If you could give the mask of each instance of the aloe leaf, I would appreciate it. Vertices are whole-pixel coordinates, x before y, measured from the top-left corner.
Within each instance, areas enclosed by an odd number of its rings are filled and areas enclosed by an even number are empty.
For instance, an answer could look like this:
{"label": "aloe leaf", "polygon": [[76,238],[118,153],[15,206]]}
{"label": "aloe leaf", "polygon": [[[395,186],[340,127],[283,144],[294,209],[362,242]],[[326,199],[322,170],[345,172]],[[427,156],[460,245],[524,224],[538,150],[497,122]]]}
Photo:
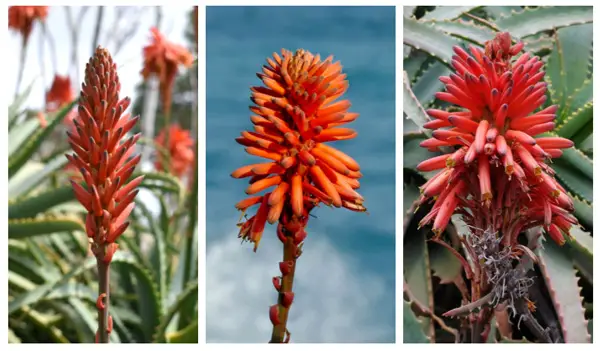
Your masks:
{"label": "aloe leaf", "polygon": [[[32,174],[27,170],[28,177],[20,177],[20,171],[15,177],[19,177],[20,181],[18,183],[14,182],[9,185],[9,194],[10,198],[13,198],[24,195],[44,183],[50,175],[65,166],[68,160],[62,155],[56,157]],[[21,171],[26,170],[26,168],[22,168]]]}
{"label": "aloe leaf", "polygon": [[147,222],[148,222],[149,230],[154,239],[154,243],[150,260],[153,266],[152,271],[155,279],[155,283],[158,287],[161,304],[162,308],[160,312],[163,313],[166,307],[167,285],[167,255],[166,250],[165,235],[157,224],[152,213],[144,203],[140,200],[136,201],[136,206],[144,217]]}
{"label": "aloe leaf", "polygon": [[593,102],[593,80],[589,79],[586,79],[581,86],[570,95],[569,100],[568,106],[562,109],[563,113],[563,116],[570,116],[583,107],[587,104]]}
{"label": "aloe leaf", "polygon": [[181,343],[198,344],[198,320],[196,320],[190,324],[182,330],[168,334],[166,339],[168,343]]}
{"label": "aloe leaf", "polygon": [[434,22],[433,26],[438,30],[445,32],[450,35],[483,47],[486,41],[492,40],[495,36],[495,32],[489,28],[477,25],[472,21],[455,20],[457,21],[444,21]]}
{"label": "aloe leaf", "polygon": [[21,340],[10,327],[8,330],[8,343],[11,344],[17,343],[21,343]]}
{"label": "aloe leaf", "polygon": [[448,284],[454,282],[457,278],[461,276],[462,268],[460,261],[449,250],[438,244],[433,243],[428,246],[430,263],[433,274],[441,279],[440,284]]}
{"label": "aloe leaf", "polygon": [[34,218],[9,220],[9,238],[19,239],[60,232],[71,231],[85,231],[85,227],[81,221],[71,217],[58,216],[54,217],[50,217]]}
{"label": "aloe leaf", "polygon": [[552,167],[556,172],[556,177],[572,192],[589,203],[593,203],[593,184],[592,179],[589,179],[585,174],[574,168],[569,164],[559,158],[553,161]]}
{"label": "aloe leaf", "polygon": [[431,341],[423,331],[424,327],[422,321],[418,318],[416,316],[412,310],[409,302],[403,301],[403,343],[407,344],[416,343],[430,343]]}
{"label": "aloe leaf", "polygon": [[69,326],[74,330],[77,335],[77,341],[83,343],[93,343],[95,338],[94,338],[97,328],[97,322],[96,325],[90,328],[90,327],[78,312],[71,304],[71,300],[67,300],[66,304],[60,301],[51,301],[50,304],[53,309],[57,310],[58,313],[63,316],[64,320],[68,322]]}
{"label": "aloe leaf", "polygon": [[12,126],[18,116],[23,104],[29,96],[36,80],[34,79],[23,92],[18,94],[17,96],[8,108],[8,116],[9,122]]}
{"label": "aloe leaf", "polygon": [[54,321],[47,317],[48,316],[41,313],[28,307],[27,307],[22,310],[29,320],[30,323],[34,325],[39,329],[44,330],[40,333],[48,335],[55,343],[68,343],[69,341],[64,335],[61,330],[53,325]]}
{"label": "aloe leaf", "polygon": [[33,132],[40,128],[39,120],[35,118],[30,118],[21,123],[14,126],[9,130],[8,153],[9,157],[13,155],[19,148],[24,142],[26,142]]}
{"label": "aloe leaf", "polygon": [[[416,231],[406,233],[404,239],[403,260],[404,274],[404,278],[415,298],[421,305],[426,306],[430,311],[434,311],[433,288],[431,278],[431,269],[429,259],[429,254],[426,242],[426,230],[414,230]],[[424,331],[433,341],[435,329],[431,319],[422,319]]]}
{"label": "aloe leaf", "polygon": [[75,101],[67,105],[57,113],[55,117],[51,120],[45,128],[40,128],[28,139],[26,143],[20,147],[19,151],[10,157],[8,162],[9,174],[10,179],[32,156],[36,152],[43,142],[63,120],[75,104]]}
{"label": "aloe leaf", "polygon": [[574,213],[577,218],[582,225],[587,228],[591,230],[593,229],[593,206],[589,203],[583,200],[576,196],[569,194],[573,201],[574,207]]}
{"label": "aloe leaf", "polygon": [[590,336],[587,331],[587,322],[584,316],[584,310],[582,306],[582,299],[580,295],[580,289],[575,271],[571,262],[564,254],[561,250],[552,240],[548,240],[544,244],[543,250],[537,250],[539,265],[560,323],[563,336],[565,343],[590,343]]}
{"label": "aloe leaf", "polygon": [[414,215],[415,207],[414,203],[420,197],[420,193],[419,189],[416,184],[408,183],[403,183],[403,204],[404,226],[403,235],[406,235],[406,230],[412,219]]}
{"label": "aloe leaf", "polygon": [[40,213],[44,212],[56,205],[73,200],[74,196],[73,189],[69,186],[65,186],[53,189],[52,189],[27,197],[9,201],[8,215],[9,219],[23,218],[28,217],[33,217]]}
{"label": "aloe leaf", "polygon": [[453,51],[453,46],[460,44],[459,41],[452,37],[426,23],[420,22],[414,19],[405,18],[404,21],[403,37],[404,43],[418,50],[424,51],[447,65],[449,65],[452,59]]}
{"label": "aloe leaf", "polygon": [[531,36],[523,39],[524,45],[525,43],[524,49],[526,52],[530,52],[539,55],[542,53],[546,53],[551,51],[554,44],[553,39],[546,35],[541,35],[539,36]]}
{"label": "aloe leaf", "polygon": [[132,178],[142,175],[145,177],[139,187],[150,189],[154,189],[165,190],[169,192],[174,193],[178,196],[179,204],[184,200],[185,194],[185,187],[180,180],[180,179],[170,174],[163,172],[135,172],[132,176]]}
{"label": "aloe leaf", "polygon": [[409,133],[404,135],[403,141],[404,155],[403,165],[404,169],[409,169],[414,172],[417,172],[427,179],[428,179],[436,173],[434,172],[418,172],[416,169],[417,165],[423,161],[441,154],[438,152],[431,152],[420,146],[421,142],[428,138],[422,133]]}
{"label": "aloe leaf", "polygon": [[173,304],[169,308],[166,313],[162,316],[161,321],[156,330],[154,337],[154,343],[161,343],[165,341],[167,329],[173,319],[178,313],[182,313],[187,312],[182,309],[192,303],[198,304],[198,299],[197,295],[198,291],[198,283],[197,281],[188,285],[177,298]]}
{"label": "aloe leaf", "polygon": [[490,322],[490,330],[487,338],[486,343],[496,343],[497,341],[496,336],[497,338],[497,325],[495,317],[492,317],[491,321]]}
{"label": "aloe leaf", "polygon": [[548,59],[548,64],[547,77],[550,87],[553,103],[558,104],[561,108],[558,114],[558,120],[561,121],[568,116],[567,112],[571,110],[570,106],[571,102],[571,96],[583,86],[588,77],[589,64],[581,62],[590,58],[592,46],[592,24],[582,24],[559,29],[554,37],[554,41],[553,50]]}
{"label": "aloe leaf", "polygon": [[413,16],[415,10],[417,6],[404,6],[403,9],[403,16],[408,18]]}
{"label": "aloe leaf", "polygon": [[[136,282],[138,287],[138,295],[136,296],[137,312],[144,322],[142,327],[147,340],[150,340],[156,327],[160,322],[159,317],[161,308],[160,303],[159,294],[152,280],[150,273],[134,260],[132,256],[118,250],[113,257],[111,265],[118,266],[125,266],[130,273],[136,278]],[[45,298],[57,287],[65,283],[87,271],[96,267],[96,258],[90,257],[74,268],[69,272],[58,279],[45,284],[25,294],[18,296],[9,303],[9,315],[21,309],[27,308]]]}
{"label": "aloe leaf", "polygon": [[[186,232],[179,244],[178,264],[170,287],[169,296],[169,301],[175,301],[192,278],[190,277],[195,277],[196,280],[198,275],[197,269],[198,265],[198,247],[197,243],[198,239],[197,225],[191,233]],[[184,323],[192,318],[194,301],[191,301],[186,310],[183,310],[178,321],[178,326],[181,327],[183,322]],[[197,306],[198,301],[195,301],[195,305]],[[173,327],[174,323],[171,324]]]}
{"label": "aloe leaf", "polygon": [[417,126],[421,130],[427,135],[431,137],[431,131],[423,129],[423,125],[430,120],[428,116],[419,101],[411,90],[410,83],[406,74],[404,71],[404,78],[403,96],[404,108],[403,106],[404,113],[408,119],[412,120]]}
{"label": "aloe leaf", "polygon": [[568,248],[570,257],[573,261],[578,269],[589,283],[593,285],[593,239],[590,233],[588,233],[582,230],[577,226],[573,226],[570,231],[572,238],[567,241],[565,246]]}
{"label": "aloe leaf", "polygon": [[[581,108],[576,111],[566,118],[561,124],[557,126],[555,130],[556,134],[565,138],[571,138],[581,130],[588,124],[592,121],[593,117],[593,103],[589,102]],[[588,132],[592,133],[591,128]]]}
{"label": "aloe leaf", "polygon": [[411,49],[411,53],[409,57],[404,57],[404,69],[411,81],[411,82],[415,80],[418,76],[424,66],[430,58],[427,54],[421,51],[415,50],[409,46],[404,44],[404,47],[407,47]]}
{"label": "aloe leaf", "polygon": [[510,32],[514,37],[524,37],[552,29],[570,26],[576,24],[589,23],[593,21],[592,6],[554,6],[550,7],[527,8],[522,11],[506,17],[501,17],[497,19],[496,24],[501,30]]}
{"label": "aloe leaf", "polygon": [[502,17],[506,17],[511,15],[522,10],[523,9],[519,6],[487,6],[484,8],[486,12],[487,13],[496,19],[496,20]]}
{"label": "aloe leaf", "polygon": [[412,86],[412,90],[417,100],[423,103],[423,105],[430,105],[435,99],[435,94],[444,89],[444,84],[438,79],[442,76],[445,76],[450,74],[449,68],[438,61],[434,61],[430,66],[426,68]]}
{"label": "aloe leaf", "polygon": [[433,20],[438,21],[447,20],[451,20],[461,16],[462,14],[467,13],[478,8],[478,6],[438,6],[433,10],[426,13],[421,19],[429,21]]}
{"label": "aloe leaf", "polygon": [[585,175],[590,179],[593,179],[593,161],[589,158],[582,152],[576,148],[572,147],[564,150],[561,159],[569,163],[575,168]]}

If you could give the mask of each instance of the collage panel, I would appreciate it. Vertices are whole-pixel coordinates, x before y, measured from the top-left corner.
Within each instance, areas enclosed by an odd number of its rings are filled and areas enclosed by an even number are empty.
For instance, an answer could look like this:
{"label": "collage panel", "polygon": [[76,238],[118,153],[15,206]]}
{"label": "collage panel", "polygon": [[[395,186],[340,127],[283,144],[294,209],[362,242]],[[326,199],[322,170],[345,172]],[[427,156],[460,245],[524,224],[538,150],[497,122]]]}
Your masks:
{"label": "collage panel", "polygon": [[403,258],[404,294],[403,343],[591,343],[593,331],[593,75],[593,10],[591,6],[408,6],[404,9],[403,36],[404,51],[403,66],[404,227]]}
{"label": "collage panel", "polygon": [[395,7],[293,7],[207,7],[206,11],[206,78],[207,95],[206,138],[207,250],[206,269],[207,343],[395,343]]}
{"label": "collage panel", "polygon": [[196,142],[198,133],[197,67],[198,8],[192,6],[144,7],[86,6],[8,6],[7,49],[13,54],[5,56],[8,111],[6,122],[8,135],[8,273],[8,343],[198,343],[198,254],[197,243],[198,175]]}

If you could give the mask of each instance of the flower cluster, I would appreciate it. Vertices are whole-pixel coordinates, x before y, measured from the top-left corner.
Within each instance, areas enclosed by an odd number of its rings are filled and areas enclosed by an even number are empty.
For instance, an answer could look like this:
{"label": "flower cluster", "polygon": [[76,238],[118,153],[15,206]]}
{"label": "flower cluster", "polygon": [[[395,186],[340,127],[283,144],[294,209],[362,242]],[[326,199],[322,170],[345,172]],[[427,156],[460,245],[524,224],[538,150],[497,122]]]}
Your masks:
{"label": "flower cluster", "polygon": [[78,110],[78,115],[74,121],[75,133],[67,132],[69,142],[75,154],[67,155],[70,164],[79,169],[84,179],[85,187],[73,180],[71,181],[76,197],[88,212],[86,219],[86,233],[93,243],[92,250],[97,258],[109,263],[118,246],[115,241],[129,226],[128,217],[134,207],[134,200],[138,192],[135,188],[142,182],[142,175],[127,183],[140,159],[140,155],[131,158],[140,133],[123,140],[136,123],[140,117],[131,118],[124,112],[130,104],[130,98],[119,100],[120,84],[115,65],[108,51],[99,46],[85,68],[85,82],[82,87]]}
{"label": "flower cluster", "polygon": [[[180,177],[186,174],[190,169],[194,161],[195,155],[193,147],[195,146],[194,141],[190,135],[190,131],[182,128],[176,124],[170,127],[170,128],[162,130],[155,140],[156,144],[165,149],[170,158],[170,169],[173,174]],[[166,160],[161,152],[158,152],[155,164],[156,169],[160,171],[165,170],[164,164]],[[166,141],[165,139],[168,139],[169,145],[165,145]],[[170,137],[166,138],[167,129]]]}
{"label": "flower cluster", "polygon": [[48,6],[10,6],[8,13],[9,16],[8,21],[8,26],[13,29],[21,33],[25,43],[28,39],[33,27],[33,23],[37,20],[44,21],[48,14]]}
{"label": "flower cluster", "polygon": [[170,42],[155,28],[151,28],[152,39],[152,43],[143,48],[144,62],[144,66],[141,73],[145,80],[154,73],[160,81],[160,91],[165,111],[169,111],[171,103],[171,92],[175,77],[178,71],[179,64],[189,67],[193,64],[193,57],[189,51],[184,47]]}
{"label": "flower cluster", "polygon": [[357,134],[354,130],[339,127],[356,119],[359,114],[347,112],[351,103],[347,100],[335,101],[344,94],[348,85],[339,62],[332,63],[332,56],[322,61],[319,56],[300,49],[295,53],[283,49],[281,56],[275,52],[258,76],[266,86],[252,88],[252,100],[255,105],[250,107],[254,131],[245,131],[236,139],[239,144],[246,146],[246,153],[270,160],[270,162],[246,165],[234,171],[231,177],[238,178],[250,177],[250,184],[246,191],[247,195],[254,195],[269,188],[276,187],[272,191],[260,196],[253,196],[238,203],[236,207],[241,210],[260,204],[257,214],[241,225],[240,236],[258,245],[266,222],[274,223],[281,219],[286,223],[294,217],[300,225],[308,219],[308,212],[319,203],[347,208],[356,211],[365,211],[362,196],[355,191],[360,185],[358,179],[362,176],[358,163],[349,156],[324,143],[354,138]]}
{"label": "flower cluster", "polygon": [[69,76],[55,75],[54,79],[50,88],[46,94],[46,109],[48,112],[52,112],[56,111],[65,105],[72,102],[75,97],[75,93],[72,87],[71,81]]}
{"label": "flower cluster", "polygon": [[546,162],[562,155],[562,149],[573,147],[573,141],[550,135],[537,137],[554,129],[557,106],[550,106],[533,113],[546,102],[547,85],[543,81],[543,61],[526,53],[519,56],[523,43],[513,45],[509,33],[501,33],[486,43],[485,51],[471,46],[468,52],[456,46],[452,63],[455,73],[439,78],[445,84],[446,92],[436,93],[437,98],[463,108],[455,112],[432,109],[426,111],[433,119],[424,126],[433,130],[433,137],[422,142],[421,146],[431,151],[438,151],[449,148],[454,151],[426,160],[416,167],[423,172],[441,170],[422,187],[422,202],[434,196],[435,203],[431,211],[422,221],[421,226],[433,221],[433,231],[438,236],[443,232],[452,214],[461,213],[466,222],[474,227],[502,232],[505,244],[514,244],[519,233],[529,228],[540,226],[559,244],[563,244],[571,226],[578,222],[572,214],[573,204],[566,191],[553,177],[554,173]]}

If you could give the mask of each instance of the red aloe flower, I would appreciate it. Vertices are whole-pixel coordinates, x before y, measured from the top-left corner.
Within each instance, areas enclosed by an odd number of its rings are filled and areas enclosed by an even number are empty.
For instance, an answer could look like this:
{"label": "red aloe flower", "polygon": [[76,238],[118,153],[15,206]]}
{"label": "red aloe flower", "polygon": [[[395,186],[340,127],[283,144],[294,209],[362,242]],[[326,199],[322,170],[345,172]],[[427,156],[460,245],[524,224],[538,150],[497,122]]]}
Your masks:
{"label": "red aloe flower", "polygon": [[10,6],[8,13],[8,26],[22,34],[24,42],[27,42],[32,30],[34,21],[39,20],[44,21],[48,14],[48,6]]}
{"label": "red aloe flower", "polygon": [[56,111],[65,105],[72,102],[75,97],[75,93],[72,87],[71,81],[69,76],[65,76],[55,75],[54,79],[50,88],[46,94],[46,109],[48,112],[52,112]]}
{"label": "red aloe flower", "polygon": [[553,177],[553,171],[545,162],[562,154],[561,149],[572,147],[574,142],[560,137],[535,137],[553,129],[557,105],[533,112],[546,102],[546,84],[541,80],[544,76],[543,65],[539,58],[526,53],[518,56],[524,44],[512,45],[509,33],[499,33],[495,39],[487,42],[485,52],[472,46],[469,53],[459,47],[455,47],[452,63],[455,73],[439,78],[446,85],[446,92],[436,93],[437,98],[463,108],[458,113],[432,109],[426,111],[433,119],[424,126],[434,130],[433,138],[423,141],[421,145],[432,151],[439,151],[441,146],[455,149],[452,153],[434,157],[419,164],[417,168],[422,171],[442,170],[422,187],[423,200],[437,196],[433,210],[421,221],[422,225],[432,221],[434,234],[441,235],[453,213],[461,213],[469,224],[479,228],[490,226],[501,231],[507,244],[515,244],[518,233],[529,228],[542,225],[550,236],[560,244],[564,243],[563,232],[568,234],[570,226],[565,223],[577,223],[572,215],[573,205],[566,192]]}
{"label": "red aloe flower", "polygon": [[155,28],[151,28],[152,39],[152,43],[143,49],[144,59],[144,66],[141,72],[145,80],[152,74],[156,74],[160,82],[160,91],[162,98],[165,113],[169,114],[171,103],[171,92],[175,77],[177,73],[179,64],[189,68],[193,62],[193,55],[184,47],[170,42]]}
{"label": "red aloe flower", "polygon": [[[179,177],[180,177],[187,173],[191,168],[193,164],[195,155],[194,150],[194,141],[191,136],[189,130],[181,129],[179,125],[175,124],[168,129],[169,137],[165,138],[166,134],[166,129],[162,130],[155,140],[158,145],[166,149],[169,155],[170,169],[172,173]],[[163,165],[165,161],[161,152],[158,152],[155,166],[157,170],[164,170]],[[165,139],[167,139],[169,144],[167,147],[165,144]]]}
{"label": "red aloe flower", "polygon": [[129,98],[119,100],[120,84],[116,69],[109,52],[99,46],[85,68],[85,78],[80,97],[77,117],[74,121],[76,132],[66,132],[74,154],[66,155],[70,163],[79,169],[85,182],[85,188],[76,181],[71,180],[76,197],[88,212],[86,219],[86,232],[92,243],[92,251],[97,259],[100,278],[100,295],[97,302],[99,313],[99,329],[97,335],[97,342],[107,342],[111,327],[111,319],[108,315],[108,271],[112,256],[119,246],[114,242],[129,226],[128,217],[134,207],[134,199],[138,192],[136,188],[141,182],[143,177],[139,177],[127,183],[141,157],[131,157],[140,134],[124,139],[127,134],[138,121],[139,117],[129,118],[129,114],[123,114],[131,102]]}
{"label": "red aloe flower", "polygon": [[281,277],[274,278],[274,284],[280,295],[279,304],[271,307],[270,316],[274,326],[272,342],[285,341],[287,316],[293,295],[291,291],[296,260],[301,252],[300,246],[306,236],[305,227],[311,210],[320,203],[362,212],[366,211],[362,196],[355,191],[360,185],[358,179],[362,176],[358,163],[349,156],[324,143],[354,138],[357,134],[354,130],[339,127],[356,119],[359,114],[347,112],[351,104],[348,100],[335,101],[345,93],[348,85],[339,62],[332,63],[332,56],[322,61],[319,56],[300,49],[295,54],[283,49],[281,55],[274,53],[258,76],[266,86],[252,87],[252,100],[255,105],[250,107],[255,131],[244,131],[236,141],[246,147],[246,152],[255,156],[266,158],[269,162],[246,165],[234,171],[231,177],[238,178],[250,177],[250,184],[246,191],[247,195],[254,195],[270,188],[275,188],[265,194],[250,197],[239,202],[235,207],[243,211],[254,205],[259,205],[256,214],[240,225],[239,237],[254,243],[255,252],[261,239],[266,222],[273,224],[278,221],[277,235],[284,244],[284,260],[280,263]]}

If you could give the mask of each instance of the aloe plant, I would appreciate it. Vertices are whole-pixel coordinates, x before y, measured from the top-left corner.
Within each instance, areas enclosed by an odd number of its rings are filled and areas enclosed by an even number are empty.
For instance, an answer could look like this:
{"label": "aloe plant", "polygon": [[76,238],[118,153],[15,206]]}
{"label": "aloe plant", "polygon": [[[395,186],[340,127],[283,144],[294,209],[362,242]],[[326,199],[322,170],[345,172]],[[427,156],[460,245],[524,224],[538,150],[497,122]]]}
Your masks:
{"label": "aloe plant", "polygon": [[[423,140],[431,137],[431,131],[422,126],[430,120],[425,109],[454,110],[450,104],[436,98],[436,93],[444,91],[444,84],[437,79],[450,74],[454,46],[466,48],[470,45],[481,48],[499,32],[509,32],[515,40],[525,43],[523,51],[539,56],[544,63],[548,92],[542,109],[557,104],[555,127],[547,136],[558,136],[573,140],[574,147],[564,150],[561,157],[552,160],[550,167],[556,172],[556,178],[573,200],[574,213],[580,225],[571,227],[571,236],[561,248],[550,240],[538,240],[539,228],[530,229],[522,236],[533,250],[537,263],[529,263],[527,274],[534,283],[529,289],[529,297],[537,302],[531,316],[545,327],[554,342],[591,342],[592,328],[593,251],[592,246],[593,166],[592,7],[508,7],[464,6],[460,7],[405,7],[404,12],[404,206],[404,343],[460,342],[541,342],[541,338],[507,311],[497,307],[476,338],[470,335],[470,318],[452,318],[442,316],[449,311],[467,303],[464,298],[472,284],[465,273],[463,264],[453,251],[466,258],[464,239],[470,231],[459,215],[453,215],[443,234],[444,244],[429,239],[433,237],[430,226],[419,227],[418,223],[432,208],[428,204],[419,206],[420,188],[433,174],[418,171],[416,165],[437,154],[419,146]],[[468,261],[467,265],[473,269],[478,262]]]}
{"label": "aloe plant", "polygon": [[[97,328],[96,315],[97,283],[95,258],[90,252],[83,219],[85,209],[77,203],[69,182],[74,173],[64,168],[67,163],[64,153],[67,148],[63,120],[76,101],[48,116],[48,124],[43,128],[33,114],[23,106],[31,88],[17,96],[8,109],[9,126],[9,211],[8,246],[9,256],[8,289],[9,343],[36,342],[93,343]],[[139,172],[131,177],[146,176],[141,186],[161,205],[157,214],[144,201],[136,200],[136,208],[130,228],[120,239],[120,249],[113,258],[111,313],[114,325],[110,342],[196,343],[198,339],[197,204],[197,185],[189,189],[177,178],[162,172]]]}

